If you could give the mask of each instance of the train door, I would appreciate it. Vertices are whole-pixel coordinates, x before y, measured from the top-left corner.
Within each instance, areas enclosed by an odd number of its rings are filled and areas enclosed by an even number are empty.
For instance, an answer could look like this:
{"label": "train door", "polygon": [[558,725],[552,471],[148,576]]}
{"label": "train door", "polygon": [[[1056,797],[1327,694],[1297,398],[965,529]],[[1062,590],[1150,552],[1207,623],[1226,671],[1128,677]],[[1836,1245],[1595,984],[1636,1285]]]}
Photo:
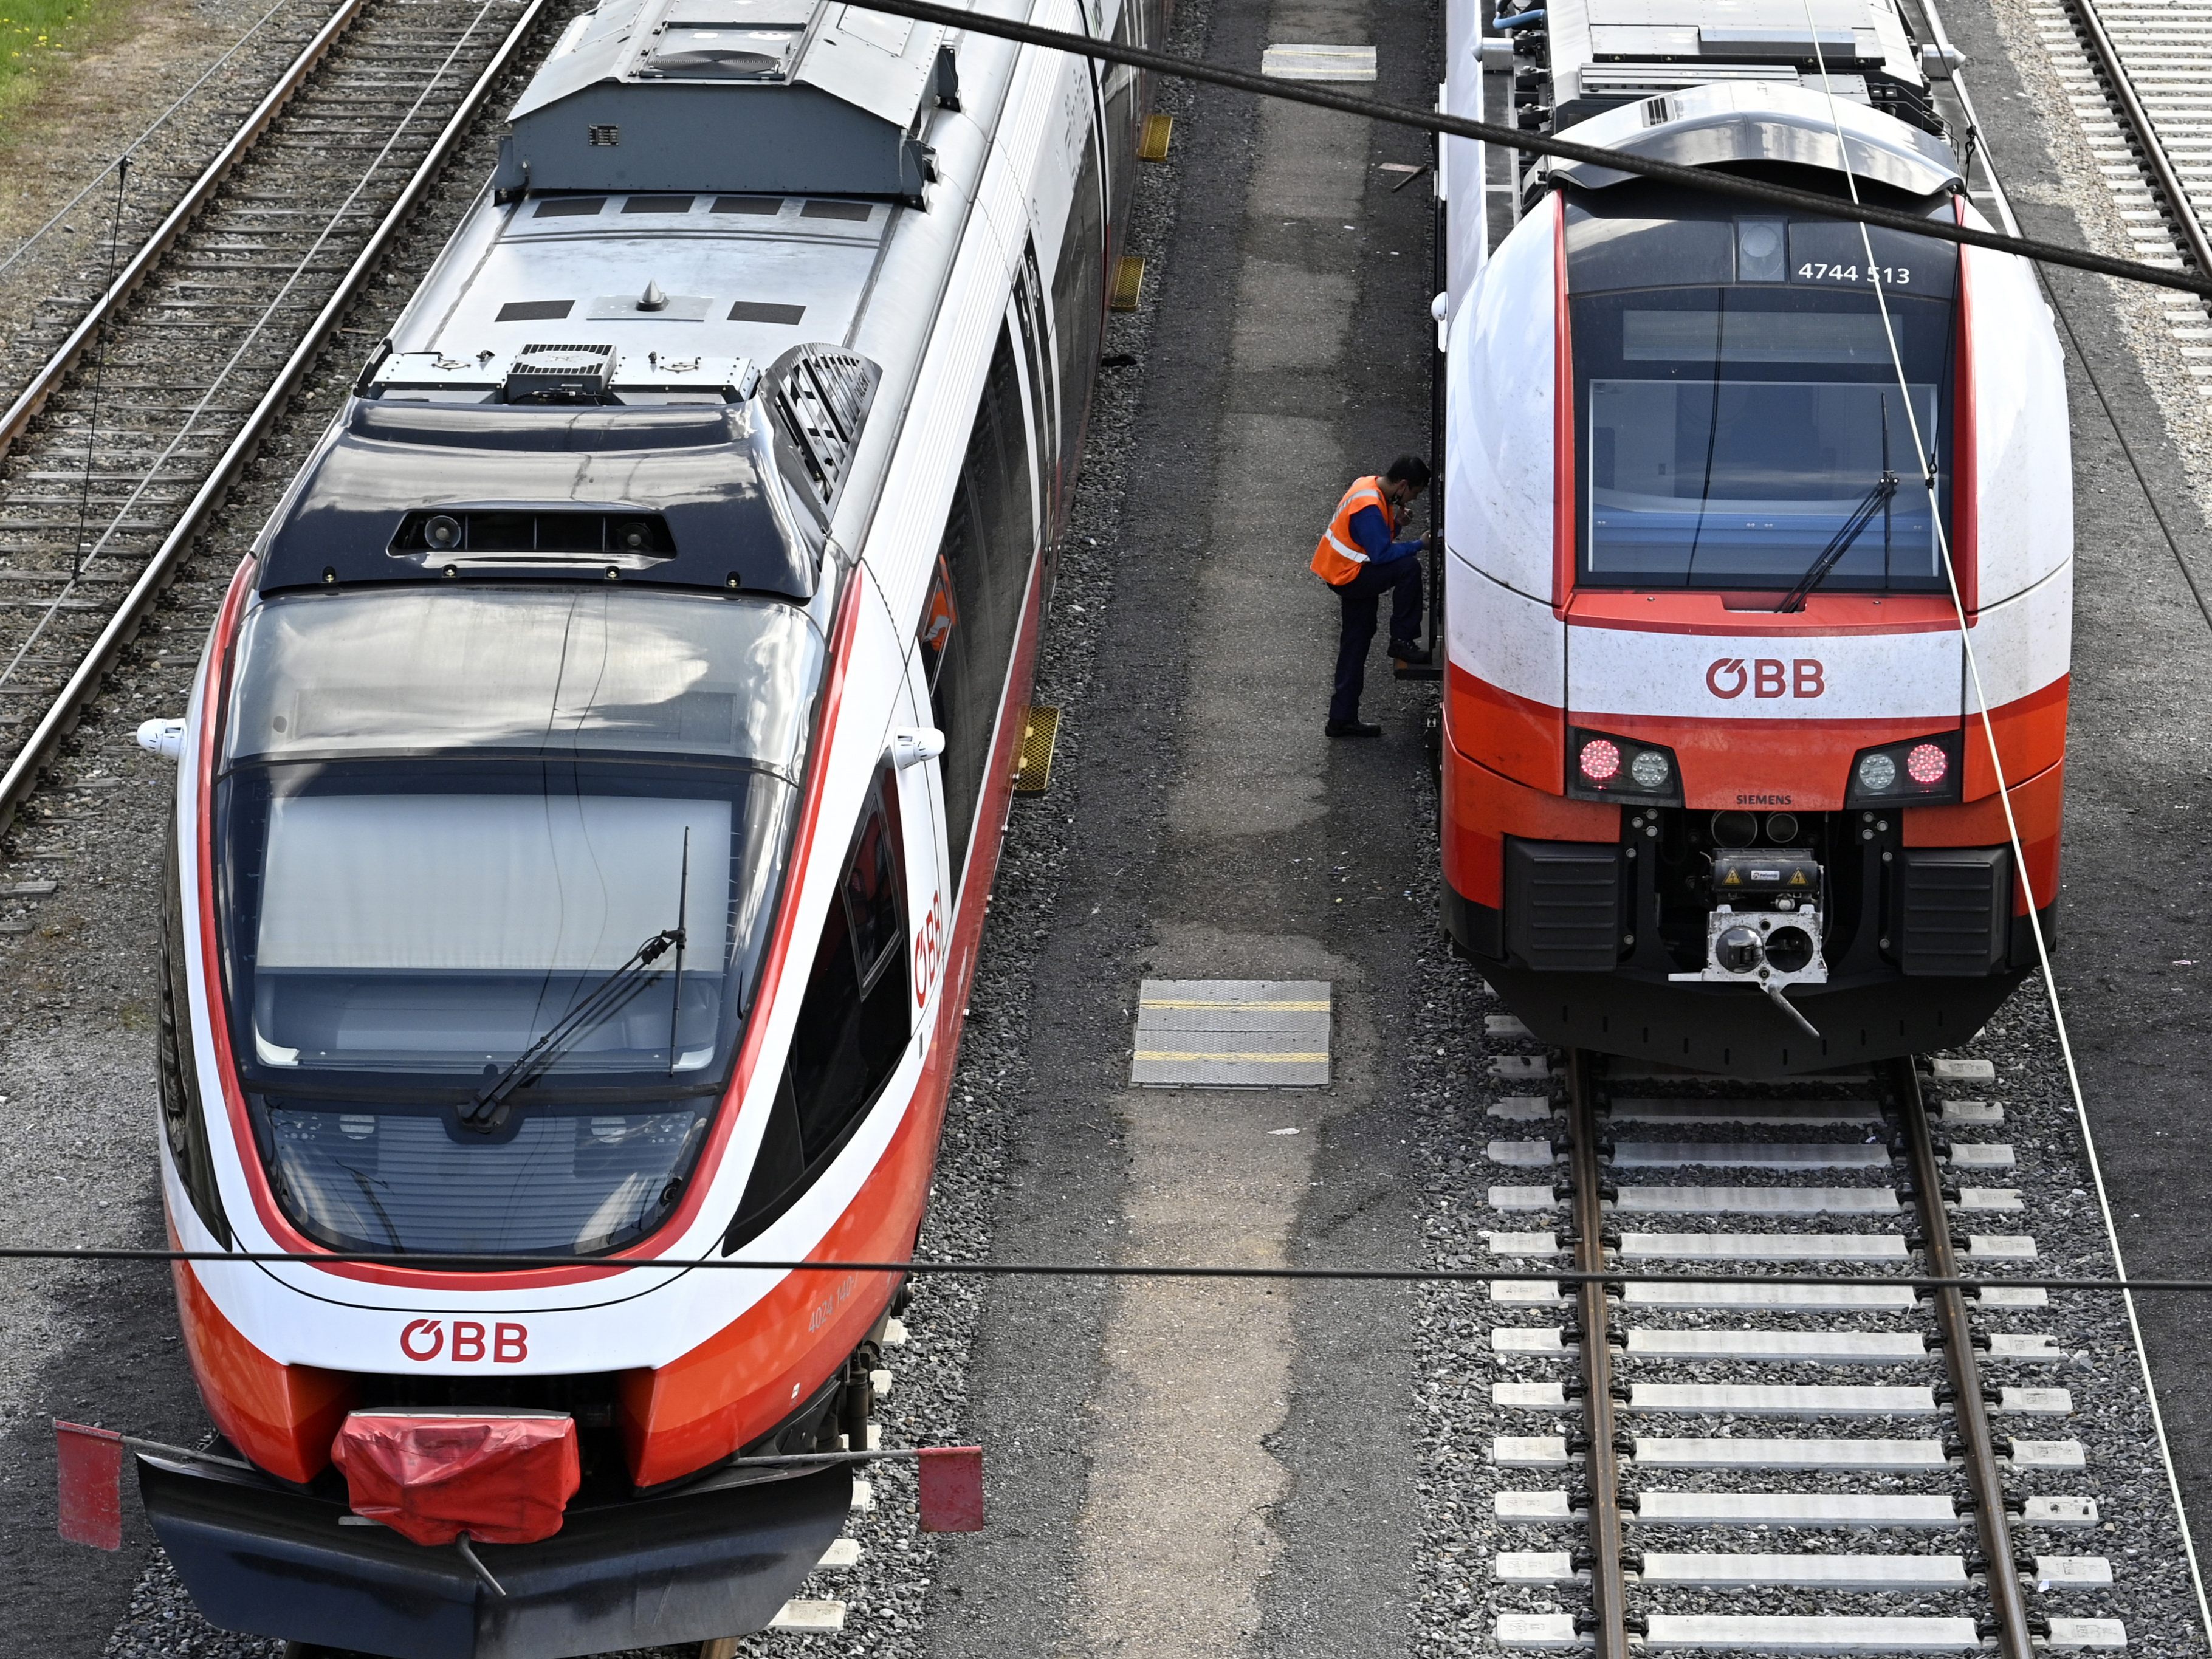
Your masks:
{"label": "train door", "polygon": [[1037,500],[1024,358],[1028,350],[1011,323],[1001,325],[948,511],[935,582],[921,622],[931,708],[945,738],[942,776],[946,836],[955,877],[953,902],[966,878],[979,829],[995,836],[998,825],[978,825],[977,813],[1021,622],[1023,603],[1038,535]]}

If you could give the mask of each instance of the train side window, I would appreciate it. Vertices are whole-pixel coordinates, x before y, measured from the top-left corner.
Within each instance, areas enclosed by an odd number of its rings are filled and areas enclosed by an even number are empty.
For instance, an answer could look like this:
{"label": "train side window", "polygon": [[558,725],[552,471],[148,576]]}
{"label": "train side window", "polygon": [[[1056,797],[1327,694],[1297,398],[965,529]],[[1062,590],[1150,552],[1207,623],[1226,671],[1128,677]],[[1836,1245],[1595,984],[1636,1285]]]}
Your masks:
{"label": "train side window", "polygon": [[925,680],[930,692],[933,708],[937,701],[937,689],[959,619],[945,558],[939,555],[917,634]]}
{"label": "train side window", "polygon": [[878,771],[818,943],[787,1063],[744,1195],[723,1243],[725,1255],[757,1235],[789,1207],[840,1151],[895,1071],[912,1035],[902,835],[896,777],[887,764]]}
{"label": "train side window", "polygon": [[981,797],[1037,538],[1030,480],[1030,449],[1023,407],[1019,362],[1011,330],[1002,324],[951,502],[940,553],[950,578],[954,622],[933,690],[933,711],[947,739],[942,769],[949,846],[957,868],[963,868]]}
{"label": "train side window", "polygon": [[1103,316],[1103,268],[1107,252],[1097,137],[1095,124],[1087,124],[1083,156],[1050,287],[1060,377],[1059,404],[1066,419],[1065,453],[1073,454],[1079,447],[1090,389],[1100,352]]}

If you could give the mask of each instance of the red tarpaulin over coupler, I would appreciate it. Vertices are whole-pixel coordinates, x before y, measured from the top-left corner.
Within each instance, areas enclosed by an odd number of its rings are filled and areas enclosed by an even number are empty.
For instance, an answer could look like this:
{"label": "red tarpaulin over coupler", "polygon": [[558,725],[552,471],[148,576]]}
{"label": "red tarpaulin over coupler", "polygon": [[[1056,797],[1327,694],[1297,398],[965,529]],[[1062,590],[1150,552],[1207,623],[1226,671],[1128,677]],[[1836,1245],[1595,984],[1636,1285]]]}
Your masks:
{"label": "red tarpaulin over coupler", "polygon": [[353,1512],[379,1521],[421,1545],[447,1545],[465,1533],[480,1543],[527,1543],[548,1538],[562,1529],[566,1503],[579,1488],[580,1474],[574,1422],[565,1414],[514,1416],[455,1413],[357,1413],[348,1416],[334,1440],[331,1457],[346,1476]]}
{"label": "red tarpaulin over coupler", "polygon": [[121,1481],[125,1447],[122,1437],[115,1431],[56,1420],[58,1476],[58,1533],[64,1540],[111,1551],[121,1548]]}

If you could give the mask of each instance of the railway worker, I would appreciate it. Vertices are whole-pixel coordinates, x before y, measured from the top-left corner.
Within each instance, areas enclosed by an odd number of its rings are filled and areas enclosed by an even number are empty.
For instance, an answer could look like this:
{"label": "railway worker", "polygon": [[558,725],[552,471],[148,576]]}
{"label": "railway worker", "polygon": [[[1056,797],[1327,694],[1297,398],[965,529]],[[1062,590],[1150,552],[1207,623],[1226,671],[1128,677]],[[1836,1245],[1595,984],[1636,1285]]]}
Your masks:
{"label": "railway worker", "polygon": [[1429,465],[1415,456],[1401,455],[1382,476],[1357,478],[1342,498],[1316,549],[1310,568],[1334,590],[1340,605],[1340,631],[1334,692],[1325,730],[1330,738],[1379,736],[1381,726],[1358,718],[1366,659],[1376,628],[1382,597],[1391,595],[1390,657],[1412,664],[1426,664],[1430,654],[1414,641],[1421,625],[1422,587],[1419,553],[1430,538],[1394,539],[1431,477]]}

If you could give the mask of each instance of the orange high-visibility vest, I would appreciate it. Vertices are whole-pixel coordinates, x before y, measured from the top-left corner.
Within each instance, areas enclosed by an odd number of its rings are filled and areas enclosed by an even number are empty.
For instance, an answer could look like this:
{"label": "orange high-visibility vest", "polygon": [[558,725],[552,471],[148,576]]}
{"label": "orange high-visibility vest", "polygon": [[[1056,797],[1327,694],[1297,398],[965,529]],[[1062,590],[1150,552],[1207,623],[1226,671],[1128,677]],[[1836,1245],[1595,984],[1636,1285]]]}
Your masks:
{"label": "orange high-visibility vest", "polygon": [[1355,539],[1351,528],[1352,518],[1360,510],[1370,506],[1381,509],[1388,530],[1394,537],[1397,527],[1395,509],[1382,494],[1380,477],[1370,476],[1356,479],[1338,505],[1331,522],[1317,546],[1310,568],[1332,586],[1340,586],[1353,580],[1368,561],[1368,555]]}

